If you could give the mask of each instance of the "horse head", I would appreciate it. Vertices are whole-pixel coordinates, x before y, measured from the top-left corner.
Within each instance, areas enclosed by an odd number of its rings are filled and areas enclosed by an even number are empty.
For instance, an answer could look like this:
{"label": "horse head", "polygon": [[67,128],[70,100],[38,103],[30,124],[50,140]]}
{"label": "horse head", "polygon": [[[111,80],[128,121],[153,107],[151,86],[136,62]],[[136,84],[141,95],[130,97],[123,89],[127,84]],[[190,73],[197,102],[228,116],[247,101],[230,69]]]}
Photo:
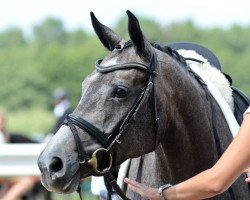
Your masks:
{"label": "horse head", "polygon": [[120,164],[128,158],[134,158],[147,153],[153,151],[159,142],[155,129],[157,117],[157,110],[155,104],[154,83],[157,67],[157,54],[155,50],[143,35],[138,21],[134,15],[129,11],[127,11],[128,19],[128,32],[130,37],[130,41],[126,41],[122,39],[108,27],[100,23],[92,12],[91,14],[92,24],[97,35],[102,43],[111,53],[102,60],[96,61],[96,70],[85,79],[82,84],[82,95],[78,105],[72,114],[67,117],[64,124],[53,137],[39,157],[38,162],[39,167],[42,173],[42,183],[49,190],[65,193],[69,193],[76,190],[81,179],[93,175],[102,175],[105,170],[116,166]]}

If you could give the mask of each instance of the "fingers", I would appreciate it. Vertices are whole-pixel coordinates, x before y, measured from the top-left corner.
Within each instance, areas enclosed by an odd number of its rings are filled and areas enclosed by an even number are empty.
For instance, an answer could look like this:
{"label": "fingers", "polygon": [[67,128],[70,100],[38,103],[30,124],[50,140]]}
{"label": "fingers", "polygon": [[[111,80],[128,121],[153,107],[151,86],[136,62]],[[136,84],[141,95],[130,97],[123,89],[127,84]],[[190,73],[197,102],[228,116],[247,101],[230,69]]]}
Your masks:
{"label": "fingers", "polygon": [[128,188],[133,191],[137,193],[142,196],[143,196],[143,191],[144,191],[141,186],[141,184],[133,180],[126,178],[125,177],[124,182],[128,184]]}
{"label": "fingers", "polygon": [[130,179],[126,178],[125,177],[124,182],[127,183],[129,188],[135,192],[137,192],[137,193],[141,194],[141,191],[145,190],[147,187],[142,184]]}
{"label": "fingers", "polygon": [[245,169],[244,173],[246,173],[249,177],[248,176],[245,180],[245,182],[250,183],[250,168],[246,168],[248,169]]}
{"label": "fingers", "polygon": [[125,177],[124,182],[128,184],[128,188],[137,193],[145,199],[154,200],[159,200],[159,197],[158,190],[159,189],[155,188],[148,187],[142,184],[130,179],[126,178]]}
{"label": "fingers", "polygon": [[126,178],[125,177],[124,182],[132,186],[139,188],[146,187],[144,185],[136,181]]}
{"label": "fingers", "polygon": [[138,182],[135,181],[127,178],[125,178],[124,181],[125,183],[133,185],[136,185]]}
{"label": "fingers", "polygon": [[250,183],[250,177],[249,177],[245,179],[245,182]]}

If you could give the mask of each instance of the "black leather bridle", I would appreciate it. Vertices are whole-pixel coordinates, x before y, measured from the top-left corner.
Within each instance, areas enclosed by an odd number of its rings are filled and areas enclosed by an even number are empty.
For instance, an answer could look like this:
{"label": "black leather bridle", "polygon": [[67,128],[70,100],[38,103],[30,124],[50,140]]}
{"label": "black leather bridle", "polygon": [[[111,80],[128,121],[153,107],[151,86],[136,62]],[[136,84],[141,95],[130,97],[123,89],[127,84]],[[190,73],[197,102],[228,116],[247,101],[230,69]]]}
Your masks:
{"label": "black leather bridle", "polygon": [[[149,74],[148,80],[143,88],[132,106],[125,116],[121,119],[117,126],[111,134],[105,134],[92,124],[80,117],[72,114],[68,115],[65,120],[64,124],[69,126],[74,138],[77,149],[79,162],[80,166],[80,170],[83,165],[91,165],[96,173],[100,175],[108,176],[107,179],[112,179],[111,184],[114,190],[118,185],[112,185],[114,181],[110,176],[110,170],[113,166],[113,159],[111,149],[115,150],[114,149],[115,144],[120,144],[120,138],[131,121],[135,116],[142,105],[146,99],[148,99],[149,95],[152,94],[154,98],[155,122],[157,127],[158,121],[158,117],[157,113],[155,96],[154,91],[154,78],[158,75],[156,74],[157,62],[157,57],[155,51],[153,51],[149,66],[141,63],[133,62],[126,63],[113,65],[109,66],[102,66],[101,64],[102,60],[98,60],[96,63],[96,70],[101,73],[108,73],[119,70],[136,69],[144,72]],[[90,158],[83,146],[76,128],[77,127],[83,130],[98,141],[101,144],[102,148],[97,149]],[[99,166],[98,159],[98,154],[106,157],[106,164],[103,165],[102,162]],[[123,194],[119,194],[121,191],[116,191],[123,199],[129,199]],[[119,187],[117,190],[121,190]]]}

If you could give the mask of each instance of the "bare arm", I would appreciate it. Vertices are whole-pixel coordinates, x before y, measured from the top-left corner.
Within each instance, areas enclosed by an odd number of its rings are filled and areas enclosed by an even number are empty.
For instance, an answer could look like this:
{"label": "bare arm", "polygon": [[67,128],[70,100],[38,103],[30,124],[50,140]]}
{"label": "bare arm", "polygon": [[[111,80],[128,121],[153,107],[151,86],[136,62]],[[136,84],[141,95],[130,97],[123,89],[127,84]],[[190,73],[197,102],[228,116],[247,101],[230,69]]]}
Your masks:
{"label": "bare arm", "polygon": [[9,179],[9,183],[6,184],[10,186],[9,187],[5,193],[1,196],[0,197],[1,200],[13,200],[18,199],[31,189],[35,184],[36,183],[40,182],[40,177],[38,176],[26,176],[22,177],[18,177]]}
{"label": "bare arm", "polygon": [[[183,199],[187,200],[202,199],[211,197],[223,192],[241,175],[250,164],[250,114],[247,114],[236,137],[216,164],[212,168],[202,172],[192,178],[191,178],[168,189],[163,192],[165,199],[172,200],[178,199],[179,200]],[[129,188],[138,193],[142,196],[147,199],[154,200],[160,200],[159,195],[156,188],[150,188],[129,179],[125,179],[125,181],[128,185]]]}

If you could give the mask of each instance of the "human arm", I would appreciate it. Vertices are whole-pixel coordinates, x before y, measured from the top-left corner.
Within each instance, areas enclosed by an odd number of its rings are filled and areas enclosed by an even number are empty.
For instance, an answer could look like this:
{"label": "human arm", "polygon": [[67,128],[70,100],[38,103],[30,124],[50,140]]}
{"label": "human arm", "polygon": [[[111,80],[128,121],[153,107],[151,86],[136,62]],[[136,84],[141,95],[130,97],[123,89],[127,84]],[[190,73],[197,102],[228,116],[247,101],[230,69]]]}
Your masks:
{"label": "human arm", "polygon": [[26,176],[22,177],[19,177],[11,178],[8,180],[9,181],[4,183],[8,185],[8,188],[0,198],[2,200],[13,200],[18,199],[22,196],[33,187],[36,183],[40,182],[40,177],[38,176]]}
{"label": "human arm", "polygon": [[[164,198],[169,200],[182,199],[188,200],[189,199],[193,200],[196,199],[203,199],[211,197],[223,192],[235,181],[250,164],[250,114],[246,114],[237,136],[229,146],[225,152],[215,165],[211,168],[189,179],[170,188],[163,191]],[[157,188],[150,188],[129,179],[124,179],[125,183],[127,183],[129,188],[134,191],[138,193],[146,199],[155,200],[160,200]]]}

